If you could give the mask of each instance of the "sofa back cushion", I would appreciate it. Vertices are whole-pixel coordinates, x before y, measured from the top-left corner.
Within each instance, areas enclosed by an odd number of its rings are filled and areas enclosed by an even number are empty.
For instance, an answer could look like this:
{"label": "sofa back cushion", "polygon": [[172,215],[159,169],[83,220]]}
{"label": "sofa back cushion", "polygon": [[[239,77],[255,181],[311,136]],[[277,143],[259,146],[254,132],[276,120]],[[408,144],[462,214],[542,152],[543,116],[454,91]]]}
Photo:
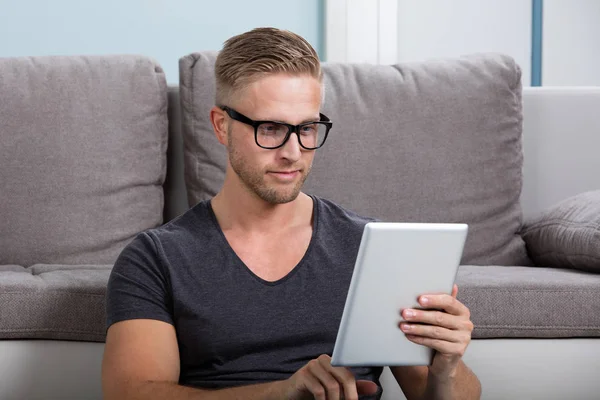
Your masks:
{"label": "sofa back cushion", "polygon": [[[512,58],[495,54],[483,54],[451,59],[393,65],[324,64],[325,100],[321,111],[333,120],[333,128],[324,147],[318,150],[311,175],[306,182],[305,191],[328,198],[361,214],[396,222],[460,222],[469,224],[469,233],[462,262],[468,264],[529,265],[524,243],[518,234],[523,220],[519,200],[522,182],[522,149],[521,71]],[[186,182],[190,205],[215,195],[223,182],[227,152],[216,140],[209,119],[209,110],[214,104],[214,66],[216,52],[191,54],[180,59],[180,78],[185,154]]]}
{"label": "sofa back cushion", "polygon": [[16,264],[28,266],[38,263],[55,264],[112,264],[123,247],[139,232],[162,223],[163,201],[163,183],[165,175],[167,136],[167,105],[165,76],[161,68],[152,60],[138,56],[0,58],[0,240],[0,264]]}

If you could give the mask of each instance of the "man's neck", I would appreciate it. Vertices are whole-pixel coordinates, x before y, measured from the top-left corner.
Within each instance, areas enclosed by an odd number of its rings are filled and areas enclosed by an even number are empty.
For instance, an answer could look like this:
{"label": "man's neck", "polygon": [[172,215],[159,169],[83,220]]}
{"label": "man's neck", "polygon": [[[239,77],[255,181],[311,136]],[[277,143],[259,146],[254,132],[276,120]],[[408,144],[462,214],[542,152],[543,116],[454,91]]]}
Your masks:
{"label": "man's neck", "polygon": [[265,201],[254,194],[243,188],[233,188],[226,184],[218,194],[211,201],[212,208],[223,231],[234,229],[242,232],[268,234],[278,232],[290,228],[311,224],[312,218],[312,198],[301,192],[296,199],[290,202],[282,204],[272,204]]}

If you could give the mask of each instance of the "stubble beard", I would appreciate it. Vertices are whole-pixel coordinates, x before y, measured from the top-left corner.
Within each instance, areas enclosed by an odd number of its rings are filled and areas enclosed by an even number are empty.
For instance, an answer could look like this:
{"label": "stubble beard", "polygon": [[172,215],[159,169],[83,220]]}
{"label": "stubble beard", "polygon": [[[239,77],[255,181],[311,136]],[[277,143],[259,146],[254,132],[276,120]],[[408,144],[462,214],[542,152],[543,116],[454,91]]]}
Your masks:
{"label": "stubble beard", "polygon": [[[286,186],[280,189],[268,185],[265,181],[265,175],[263,171],[251,168],[246,162],[241,154],[235,150],[235,146],[230,140],[228,148],[229,160],[231,166],[233,170],[238,176],[241,181],[250,192],[255,194],[262,200],[271,204],[284,204],[293,201],[298,197],[303,185],[311,171],[311,166],[301,172],[301,177],[293,187]],[[283,166],[288,168],[291,164]]]}

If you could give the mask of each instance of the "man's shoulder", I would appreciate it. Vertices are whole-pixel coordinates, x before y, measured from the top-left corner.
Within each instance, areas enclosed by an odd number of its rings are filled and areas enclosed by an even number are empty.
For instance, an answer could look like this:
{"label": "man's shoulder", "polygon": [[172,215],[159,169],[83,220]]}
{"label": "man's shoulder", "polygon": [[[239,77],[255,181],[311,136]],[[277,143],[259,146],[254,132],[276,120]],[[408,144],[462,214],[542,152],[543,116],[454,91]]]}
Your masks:
{"label": "man's shoulder", "polygon": [[179,239],[192,235],[197,235],[199,231],[206,230],[208,225],[210,222],[210,215],[208,211],[208,201],[201,201],[180,215],[165,223],[159,226],[145,230],[145,233],[152,237],[153,239],[161,241],[175,237]]}
{"label": "man's shoulder", "polygon": [[203,201],[192,207],[180,215],[161,225],[151,228],[146,229],[138,233],[134,239],[126,246],[125,250],[130,250],[134,248],[150,253],[169,253],[173,250],[177,251],[181,250],[197,248],[196,243],[214,235],[210,232],[211,226],[210,215],[208,211],[207,201]]}
{"label": "man's shoulder", "polygon": [[367,223],[377,221],[374,218],[362,215],[355,211],[345,206],[330,200],[321,198],[315,197],[318,209],[317,234],[322,240],[320,242],[325,250],[337,260],[345,265],[353,265],[354,260],[364,231],[364,228]]}
{"label": "man's shoulder", "polygon": [[320,209],[321,215],[326,219],[331,219],[331,223],[354,225],[360,227],[362,227],[369,222],[377,222],[376,218],[360,214],[356,211],[335,202],[331,200],[316,196],[313,196],[316,200]]}
{"label": "man's shoulder", "polygon": [[141,266],[169,264],[165,261],[172,256],[176,256],[183,253],[187,254],[201,248],[197,243],[211,236],[209,215],[206,211],[206,202],[200,202],[179,216],[166,223],[156,227],[146,229],[138,233],[122,250],[115,265],[117,267],[121,264],[127,265],[138,262]]}

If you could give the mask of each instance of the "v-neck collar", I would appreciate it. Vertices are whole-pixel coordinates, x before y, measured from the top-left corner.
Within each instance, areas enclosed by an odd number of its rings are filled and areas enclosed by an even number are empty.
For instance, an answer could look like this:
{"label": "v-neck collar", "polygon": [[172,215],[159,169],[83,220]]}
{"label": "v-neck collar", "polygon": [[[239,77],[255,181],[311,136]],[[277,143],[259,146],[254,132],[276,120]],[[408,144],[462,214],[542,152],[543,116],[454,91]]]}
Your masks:
{"label": "v-neck collar", "polygon": [[242,268],[255,279],[260,283],[267,286],[276,286],[282,284],[293,276],[304,265],[306,260],[312,251],[317,234],[320,210],[319,209],[319,200],[314,196],[309,194],[308,196],[313,200],[313,212],[312,214],[313,226],[311,238],[308,246],[302,258],[291,271],[281,278],[275,281],[269,281],[262,278],[257,275],[244,263],[231,246],[219,224],[211,204],[212,200],[208,200],[206,203],[207,209],[214,226],[220,237],[227,252],[229,252],[236,260],[238,266]]}

